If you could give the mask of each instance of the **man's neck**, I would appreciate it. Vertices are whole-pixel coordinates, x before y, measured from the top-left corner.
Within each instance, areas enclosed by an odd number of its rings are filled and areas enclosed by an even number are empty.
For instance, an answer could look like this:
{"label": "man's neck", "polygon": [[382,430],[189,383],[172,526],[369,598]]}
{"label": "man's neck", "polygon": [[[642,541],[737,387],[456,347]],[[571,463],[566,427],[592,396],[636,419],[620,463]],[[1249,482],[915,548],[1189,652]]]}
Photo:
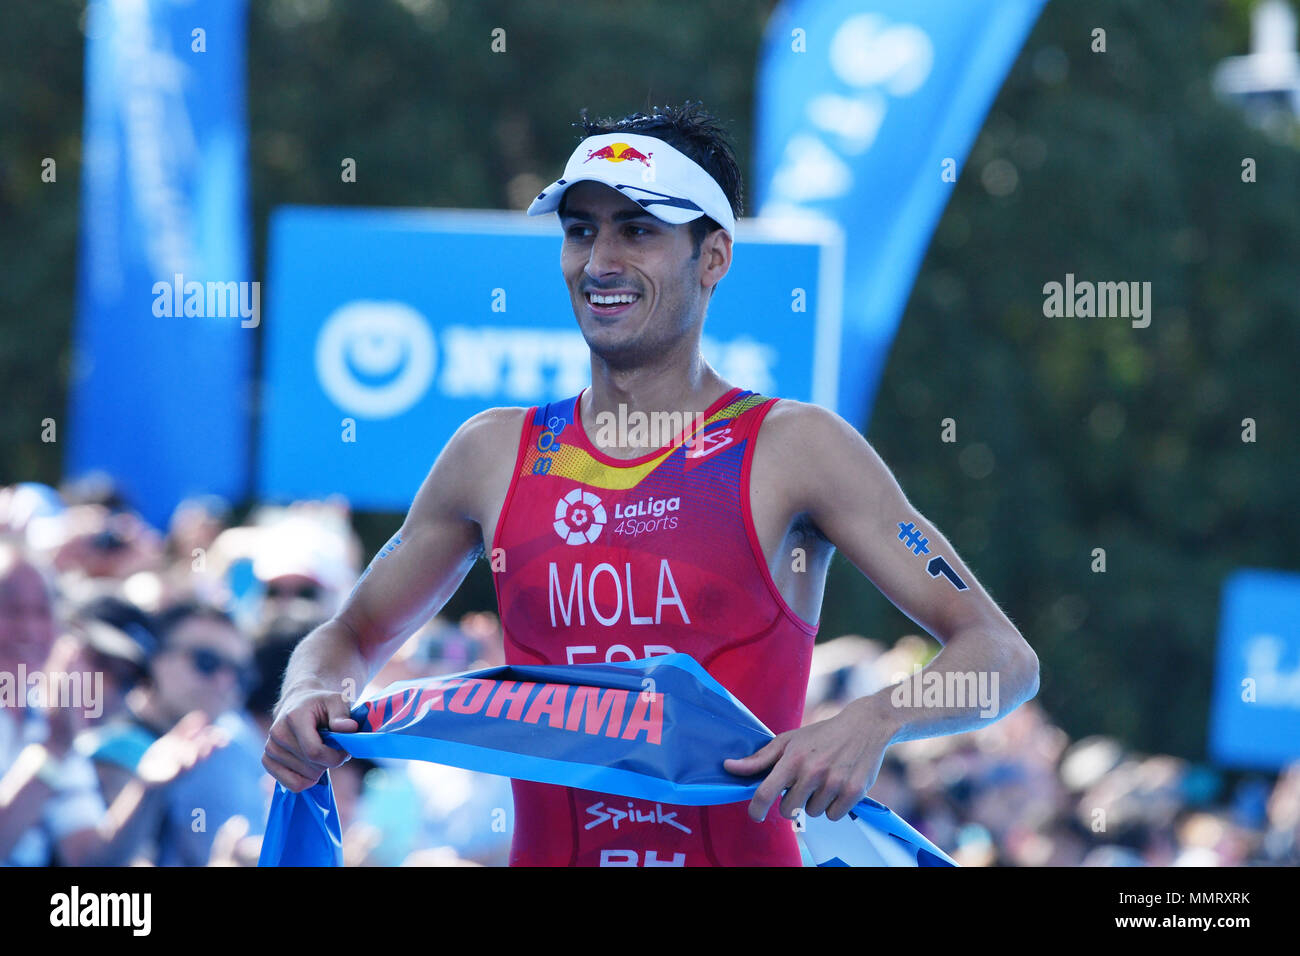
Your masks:
{"label": "man's neck", "polygon": [[[634,421],[633,415],[686,413],[687,421],[694,422],[696,414],[704,411],[732,387],[705,362],[696,346],[685,356],[667,355],[652,365],[629,369],[613,369],[593,354],[592,361],[592,386],[584,394],[579,412],[587,435],[597,441],[603,421]],[[598,441],[597,446],[612,457],[636,457],[659,446],[630,444],[611,446]],[[626,442],[627,436],[619,435],[619,443]]]}

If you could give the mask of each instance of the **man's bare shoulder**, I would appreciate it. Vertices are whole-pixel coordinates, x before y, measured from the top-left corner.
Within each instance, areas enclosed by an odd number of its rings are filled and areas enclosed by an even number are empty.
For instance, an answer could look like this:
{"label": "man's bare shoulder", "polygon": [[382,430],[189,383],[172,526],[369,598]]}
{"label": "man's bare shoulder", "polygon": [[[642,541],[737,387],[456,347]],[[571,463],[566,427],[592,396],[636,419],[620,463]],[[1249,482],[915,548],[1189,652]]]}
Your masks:
{"label": "man's bare shoulder", "polygon": [[450,512],[478,517],[485,512],[485,495],[503,481],[507,482],[515,460],[527,408],[494,407],[475,414],[461,424],[438,456],[416,497],[413,510],[417,517],[427,517]]}
{"label": "man's bare shoulder", "polygon": [[519,407],[493,407],[478,413],[466,420],[452,437],[449,446],[455,444],[470,452],[480,453],[498,451],[503,447],[508,447],[513,454],[522,433],[524,418],[530,409]]}
{"label": "man's bare shoulder", "polygon": [[755,472],[775,478],[792,502],[810,508],[829,491],[836,493],[851,485],[862,491],[878,491],[890,482],[887,467],[859,431],[836,413],[818,405],[782,398],[775,403],[764,419],[755,450]]}
{"label": "man's bare shoulder", "polygon": [[491,481],[509,473],[514,465],[525,419],[529,409],[514,407],[494,407],[478,413],[465,421],[449,441],[445,454],[456,466],[458,472],[473,482]]}
{"label": "man's bare shoulder", "polygon": [[764,438],[773,439],[767,443],[785,449],[786,454],[792,451],[809,452],[825,451],[846,442],[854,444],[865,441],[857,430],[837,414],[821,406],[791,399],[778,399],[764,418],[761,432]]}

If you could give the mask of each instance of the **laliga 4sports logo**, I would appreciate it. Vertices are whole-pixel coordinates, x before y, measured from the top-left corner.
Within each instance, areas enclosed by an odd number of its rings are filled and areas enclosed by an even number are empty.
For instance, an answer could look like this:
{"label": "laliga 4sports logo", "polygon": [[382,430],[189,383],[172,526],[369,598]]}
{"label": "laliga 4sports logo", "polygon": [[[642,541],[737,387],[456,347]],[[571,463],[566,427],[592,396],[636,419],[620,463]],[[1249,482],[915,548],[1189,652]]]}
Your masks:
{"label": "laliga 4sports logo", "polygon": [[570,545],[577,545],[592,542],[598,537],[607,520],[606,511],[599,497],[591,492],[585,492],[579,488],[575,488],[557,502],[553,527],[558,535]]}

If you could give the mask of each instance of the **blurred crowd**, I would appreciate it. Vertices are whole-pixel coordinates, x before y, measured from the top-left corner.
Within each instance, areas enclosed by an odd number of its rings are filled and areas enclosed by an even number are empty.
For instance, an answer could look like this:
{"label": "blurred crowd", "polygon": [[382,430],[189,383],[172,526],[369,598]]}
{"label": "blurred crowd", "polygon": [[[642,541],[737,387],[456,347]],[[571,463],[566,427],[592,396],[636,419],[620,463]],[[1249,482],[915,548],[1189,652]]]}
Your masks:
{"label": "blurred crowd", "polygon": [[[365,561],[344,500],[258,508],[237,524],[226,502],[205,496],[181,503],[163,533],[141,519],[106,478],[92,476],[57,489],[29,482],[0,489],[0,863],[7,865],[250,865],[256,861],[273,785],[260,760],[285,666],[296,642],[335,613]],[[979,732],[899,744],[889,748],[872,794],[967,866],[1222,866],[1300,863],[1300,763],[1274,777],[1246,777],[1229,788],[1218,771],[1168,756],[1132,754],[1115,740],[1098,737],[1073,742],[1032,702]],[[348,865],[504,865],[508,858],[513,806],[508,779],[421,762],[352,760],[331,772]],[[850,699],[879,690],[922,666],[938,647],[927,638],[906,636],[891,646],[848,635],[816,648],[805,721],[831,716]],[[407,641],[367,687],[503,663],[496,615],[480,611],[455,622],[435,618]]]}
{"label": "blurred crowd", "polygon": [[[1276,775],[1244,776],[1229,787],[1229,775],[1179,758],[1130,752],[1119,741],[1098,735],[1075,741],[1053,724],[1036,699],[977,732],[898,743],[888,749],[871,796],[891,808],[965,866],[1223,866],[1300,864],[1300,761]],[[851,699],[880,690],[923,667],[939,648],[932,639],[911,635],[889,646],[858,636],[844,636],[817,646],[804,722],[830,717]]]}
{"label": "blurred crowd", "polygon": [[[163,533],[141,520],[107,479],[92,477],[57,490],[31,482],[0,489],[0,862],[9,865],[248,865],[256,862],[274,783],[260,764],[287,659],[299,640],[333,615],[359,574],[364,559],[345,501],[324,501],[257,509],[238,524],[223,501],[203,497],[181,503]],[[402,760],[383,766],[355,758],[331,772],[348,865],[504,865],[508,858],[512,803],[508,779]],[[473,613],[455,624],[436,618],[414,635],[376,676],[369,690],[402,680],[501,664],[496,616]]]}

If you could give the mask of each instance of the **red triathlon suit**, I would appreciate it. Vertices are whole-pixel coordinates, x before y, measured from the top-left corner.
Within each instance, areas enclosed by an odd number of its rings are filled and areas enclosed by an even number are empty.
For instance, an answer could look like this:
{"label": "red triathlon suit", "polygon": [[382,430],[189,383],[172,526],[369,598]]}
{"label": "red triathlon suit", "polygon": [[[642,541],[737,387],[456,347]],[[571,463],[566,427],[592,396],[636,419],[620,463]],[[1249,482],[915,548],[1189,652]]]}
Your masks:
{"label": "red triathlon suit", "polygon": [[[749,483],[754,440],[764,417],[777,400],[735,388],[712,404],[699,419],[680,413],[658,432],[665,438],[658,450],[628,461],[608,457],[591,443],[578,416],[580,395],[528,411],[512,480],[498,522],[492,549],[504,548],[505,568],[494,574],[508,664],[563,664],[629,660],[676,652],[688,653],[776,733],[800,727],[816,627],[801,620],[784,601],[770,575],[751,517]],[[616,795],[514,780],[515,825],[510,865],[801,865],[801,856],[791,822],[773,810],[762,825],[748,819],[746,802],[708,807],[659,805]],[[642,424],[653,442],[657,422],[624,415],[627,432]]]}

